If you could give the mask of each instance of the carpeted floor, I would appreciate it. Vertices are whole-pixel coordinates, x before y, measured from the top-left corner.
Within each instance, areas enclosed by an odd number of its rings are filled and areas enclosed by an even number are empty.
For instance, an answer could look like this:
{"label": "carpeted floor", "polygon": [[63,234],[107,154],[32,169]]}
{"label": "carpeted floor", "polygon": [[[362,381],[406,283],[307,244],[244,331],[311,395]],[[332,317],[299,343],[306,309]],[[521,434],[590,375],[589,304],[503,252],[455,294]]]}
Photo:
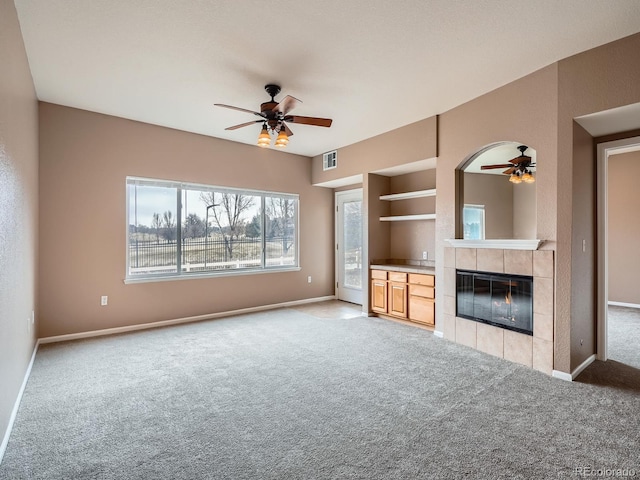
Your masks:
{"label": "carpeted floor", "polygon": [[578,468],[633,469],[640,477],[640,371],[631,367],[615,383],[591,374],[602,363],[598,361],[585,371],[587,381],[568,383],[435,337],[428,331],[376,318],[334,318],[291,309],[280,310],[129,334],[40,347],[0,471],[0,479],[294,479],[575,478]]}
{"label": "carpeted floor", "polygon": [[608,306],[608,357],[618,362],[640,369],[640,309],[614,306]]}

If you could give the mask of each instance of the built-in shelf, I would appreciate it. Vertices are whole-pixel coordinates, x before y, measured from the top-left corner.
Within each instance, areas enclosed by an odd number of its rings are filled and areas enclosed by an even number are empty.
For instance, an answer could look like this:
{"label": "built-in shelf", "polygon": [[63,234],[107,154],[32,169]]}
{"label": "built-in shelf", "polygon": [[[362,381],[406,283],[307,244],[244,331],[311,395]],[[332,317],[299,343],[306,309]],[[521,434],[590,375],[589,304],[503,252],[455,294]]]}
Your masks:
{"label": "built-in shelf", "polygon": [[408,199],[435,196],[436,194],[436,189],[430,189],[426,190],[414,191],[408,192],[383,195],[379,196],[380,200],[384,200],[391,201]]}
{"label": "built-in shelf", "polygon": [[418,214],[414,215],[400,215],[394,216],[380,217],[379,221],[401,221],[424,220],[431,220],[436,218],[436,214]]}
{"label": "built-in shelf", "polygon": [[501,249],[535,250],[537,250],[544,240],[536,239],[500,239],[478,240],[450,239],[445,240],[455,248],[478,248]]}

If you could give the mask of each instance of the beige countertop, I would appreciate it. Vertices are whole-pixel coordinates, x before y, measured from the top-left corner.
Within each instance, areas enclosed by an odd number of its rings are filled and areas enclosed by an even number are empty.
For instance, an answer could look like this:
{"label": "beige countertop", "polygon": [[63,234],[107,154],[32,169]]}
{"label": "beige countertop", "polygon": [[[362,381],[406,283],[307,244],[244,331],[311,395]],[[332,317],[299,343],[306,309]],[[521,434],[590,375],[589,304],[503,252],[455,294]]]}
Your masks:
{"label": "beige countertop", "polygon": [[406,273],[427,274],[435,275],[435,266],[408,265],[404,264],[373,264],[369,266],[372,269],[379,270],[394,271]]}

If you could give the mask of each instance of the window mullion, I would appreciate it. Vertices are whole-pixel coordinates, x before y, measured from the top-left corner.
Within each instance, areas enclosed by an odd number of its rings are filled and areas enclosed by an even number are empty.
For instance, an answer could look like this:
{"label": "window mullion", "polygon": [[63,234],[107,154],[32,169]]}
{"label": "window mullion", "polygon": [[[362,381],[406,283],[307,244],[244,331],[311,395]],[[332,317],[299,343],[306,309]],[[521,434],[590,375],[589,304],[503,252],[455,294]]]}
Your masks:
{"label": "window mullion", "polygon": [[182,266],[181,268],[182,260],[182,188],[178,186],[177,190],[177,194],[176,233],[176,256],[177,274],[180,275],[182,274]]}
{"label": "window mullion", "polygon": [[266,268],[266,222],[265,203],[266,203],[264,194],[260,195],[261,201],[261,213],[260,211],[261,219],[261,268],[264,269]]}

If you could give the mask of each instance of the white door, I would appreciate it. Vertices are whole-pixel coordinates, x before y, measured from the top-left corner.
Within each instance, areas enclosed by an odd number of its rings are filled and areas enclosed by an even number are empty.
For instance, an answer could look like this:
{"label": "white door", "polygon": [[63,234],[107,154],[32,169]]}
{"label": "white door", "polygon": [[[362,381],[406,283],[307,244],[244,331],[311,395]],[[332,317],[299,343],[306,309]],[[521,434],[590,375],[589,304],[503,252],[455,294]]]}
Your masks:
{"label": "white door", "polygon": [[338,299],[361,305],[362,301],[362,195],[362,189],[336,192],[336,295]]}

